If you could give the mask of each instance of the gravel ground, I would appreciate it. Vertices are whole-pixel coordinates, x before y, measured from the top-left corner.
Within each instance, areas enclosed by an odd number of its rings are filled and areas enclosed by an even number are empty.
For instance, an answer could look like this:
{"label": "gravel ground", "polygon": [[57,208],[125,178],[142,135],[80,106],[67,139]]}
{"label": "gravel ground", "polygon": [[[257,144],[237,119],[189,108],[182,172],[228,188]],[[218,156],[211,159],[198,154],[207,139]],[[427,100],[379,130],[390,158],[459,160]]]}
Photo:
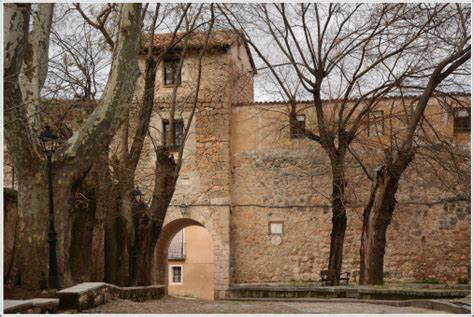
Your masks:
{"label": "gravel ground", "polygon": [[356,314],[444,314],[448,312],[431,310],[413,307],[396,307],[363,303],[305,302],[260,302],[254,301],[250,302],[240,301],[214,300],[215,301],[176,297],[167,296],[159,300],[152,300],[140,303],[127,300],[115,300],[95,308],[83,311],[82,313],[107,313],[114,314],[119,313],[136,314],[184,314],[188,313],[211,314],[224,314],[228,313],[239,314],[287,314],[298,313],[331,314],[341,314],[345,313]]}

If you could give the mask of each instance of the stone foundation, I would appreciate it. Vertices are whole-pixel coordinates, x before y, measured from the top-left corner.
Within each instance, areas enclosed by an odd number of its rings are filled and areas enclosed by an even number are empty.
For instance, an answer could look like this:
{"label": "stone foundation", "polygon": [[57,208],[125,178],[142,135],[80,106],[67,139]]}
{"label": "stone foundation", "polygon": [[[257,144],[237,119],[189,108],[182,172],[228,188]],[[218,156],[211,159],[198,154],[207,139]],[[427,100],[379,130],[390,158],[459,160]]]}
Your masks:
{"label": "stone foundation", "polygon": [[156,285],[141,287],[120,287],[105,283],[82,283],[67,289],[62,290],[56,293],[59,297],[59,308],[65,310],[74,310],[81,311],[89,308],[96,307],[116,298],[126,299],[139,302],[152,299],[159,299],[165,295],[165,286],[160,285]]}

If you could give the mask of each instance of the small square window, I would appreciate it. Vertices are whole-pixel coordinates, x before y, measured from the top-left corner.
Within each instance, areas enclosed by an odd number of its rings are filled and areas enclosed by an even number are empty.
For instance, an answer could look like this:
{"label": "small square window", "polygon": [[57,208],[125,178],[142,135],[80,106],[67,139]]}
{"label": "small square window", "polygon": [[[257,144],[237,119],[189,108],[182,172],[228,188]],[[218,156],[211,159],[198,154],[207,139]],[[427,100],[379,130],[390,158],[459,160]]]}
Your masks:
{"label": "small square window", "polygon": [[306,126],[305,121],[305,115],[296,115],[295,118],[296,119],[293,124],[291,118],[290,121],[290,137],[291,139],[300,138],[304,138],[304,130]]}
{"label": "small square window", "polygon": [[458,108],[454,109],[454,119],[453,123],[454,129],[454,133],[457,133],[470,132],[471,123],[470,122],[470,109],[468,108]]}
{"label": "small square window", "polygon": [[173,60],[169,60],[171,61],[165,61],[164,64],[163,75],[164,73],[164,85],[176,85],[174,84],[180,85],[181,83],[181,75],[178,68],[179,68],[179,61]]}
{"label": "small square window", "polygon": [[180,264],[180,266],[171,266],[171,270],[170,274],[171,276],[171,280],[170,284],[182,284],[183,282],[183,268]]}
{"label": "small square window", "polygon": [[283,235],[283,222],[281,221],[270,221],[269,224],[269,234],[272,235]]}
{"label": "small square window", "polygon": [[[179,146],[183,143],[184,137],[184,124],[182,120],[176,119],[173,121],[174,131],[173,140],[171,145],[169,145],[170,147],[175,149],[180,147]],[[169,128],[169,120],[163,120],[163,144],[166,144],[168,138]]]}
{"label": "small square window", "polygon": [[375,136],[384,135],[384,115],[383,111],[373,111],[368,113],[368,136]]}

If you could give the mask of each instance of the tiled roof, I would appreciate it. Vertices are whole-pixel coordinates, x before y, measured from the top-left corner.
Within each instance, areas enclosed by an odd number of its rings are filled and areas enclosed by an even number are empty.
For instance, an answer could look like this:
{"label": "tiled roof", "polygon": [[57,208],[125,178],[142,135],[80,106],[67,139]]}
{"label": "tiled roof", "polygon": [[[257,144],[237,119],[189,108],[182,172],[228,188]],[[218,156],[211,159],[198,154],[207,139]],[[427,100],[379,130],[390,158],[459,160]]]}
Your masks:
{"label": "tiled roof", "polygon": [[[242,34],[234,30],[223,29],[225,30],[218,30],[211,32],[208,42],[208,46],[212,48],[227,48],[240,41],[242,41]],[[205,42],[207,31],[201,32],[193,32],[189,34],[188,47],[190,49],[202,48]],[[170,45],[173,38],[173,33],[161,33],[155,35],[153,39],[153,45],[155,49],[164,49]],[[177,42],[174,47],[180,49],[184,47],[184,40],[185,32],[177,32],[174,39]],[[145,47],[148,45],[150,37],[145,35],[143,38],[142,46]]]}
{"label": "tiled roof", "polygon": [[[281,100],[282,101],[258,101],[251,103],[234,103],[235,106],[248,106],[271,105],[280,105],[287,104],[290,102]],[[464,92],[451,92],[449,93],[437,93],[433,96],[439,95],[458,96],[470,96],[472,93]],[[313,100],[297,100],[295,104],[309,104],[313,103]],[[384,96],[383,99],[387,100],[396,99],[400,98],[400,96]],[[323,102],[336,102],[340,101],[340,99],[323,99]],[[404,98],[416,98],[421,95],[404,95]],[[357,99],[355,98],[349,100],[354,101]]]}
{"label": "tiled roof", "polygon": [[[233,29],[222,29],[213,31],[211,33],[208,40],[208,47],[216,49],[226,49],[235,44],[243,43],[245,47],[250,60],[251,65],[255,74],[257,73],[255,65],[248,45],[244,40],[244,33]],[[183,49],[185,41],[184,38],[187,32],[177,32],[173,37],[173,33],[165,33],[155,34],[153,38],[153,49],[162,50],[172,45],[174,49]],[[207,31],[201,31],[199,32],[193,32],[189,33],[188,45],[188,49],[199,49],[203,47],[206,39]],[[143,35],[141,44],[144,49],[149,46],[150,35]]]}

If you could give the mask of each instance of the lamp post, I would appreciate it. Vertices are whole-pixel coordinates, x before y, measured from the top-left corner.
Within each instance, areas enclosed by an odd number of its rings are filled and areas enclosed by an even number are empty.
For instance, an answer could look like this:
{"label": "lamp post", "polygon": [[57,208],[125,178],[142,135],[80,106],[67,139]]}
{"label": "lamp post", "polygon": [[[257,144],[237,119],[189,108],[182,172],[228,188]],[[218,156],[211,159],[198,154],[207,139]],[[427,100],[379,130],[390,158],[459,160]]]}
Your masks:
{"label": "lamp post", "polygon": [[56,245],[57,239],[57,235],[55,229],[53,197],[52,165],[52,157],[58,145],[58,138],[52,131],[49,126],[46,126],[44,130],[40,134],[38,138],[43,151],[47,157],[48,181],[48,191],[49,213],[49,228],[48,232],[49,254],[49,266],[48,287],[52,289],[57,289],[60,287],[57,263]]}
{"label": "lamp post", "polygon": [[134,235],[133,240],[132,251],[130,271],[131,280],[130,282],[131,286],[136,286],[138,277],[137,276],[138,271],[137,270],[138,247],[139,239],[139,213],[141,205],[142,197],[142,192],[138,186],[132,191],[132,195],[134,200],[134,206],[132,216],[133,214]]}
{"label": "lamp post", "polygon": [[142,195],[143,195],[139,187],[137,186],[132,192],[132,194],[136,203],[140,203],[141,201]]}
{"label": "lamp post", "polygon": [[180,205],[179,208],[180,206],[180,211],[183,217],[187,214],[187,208],[188,206],[184,200]]}

